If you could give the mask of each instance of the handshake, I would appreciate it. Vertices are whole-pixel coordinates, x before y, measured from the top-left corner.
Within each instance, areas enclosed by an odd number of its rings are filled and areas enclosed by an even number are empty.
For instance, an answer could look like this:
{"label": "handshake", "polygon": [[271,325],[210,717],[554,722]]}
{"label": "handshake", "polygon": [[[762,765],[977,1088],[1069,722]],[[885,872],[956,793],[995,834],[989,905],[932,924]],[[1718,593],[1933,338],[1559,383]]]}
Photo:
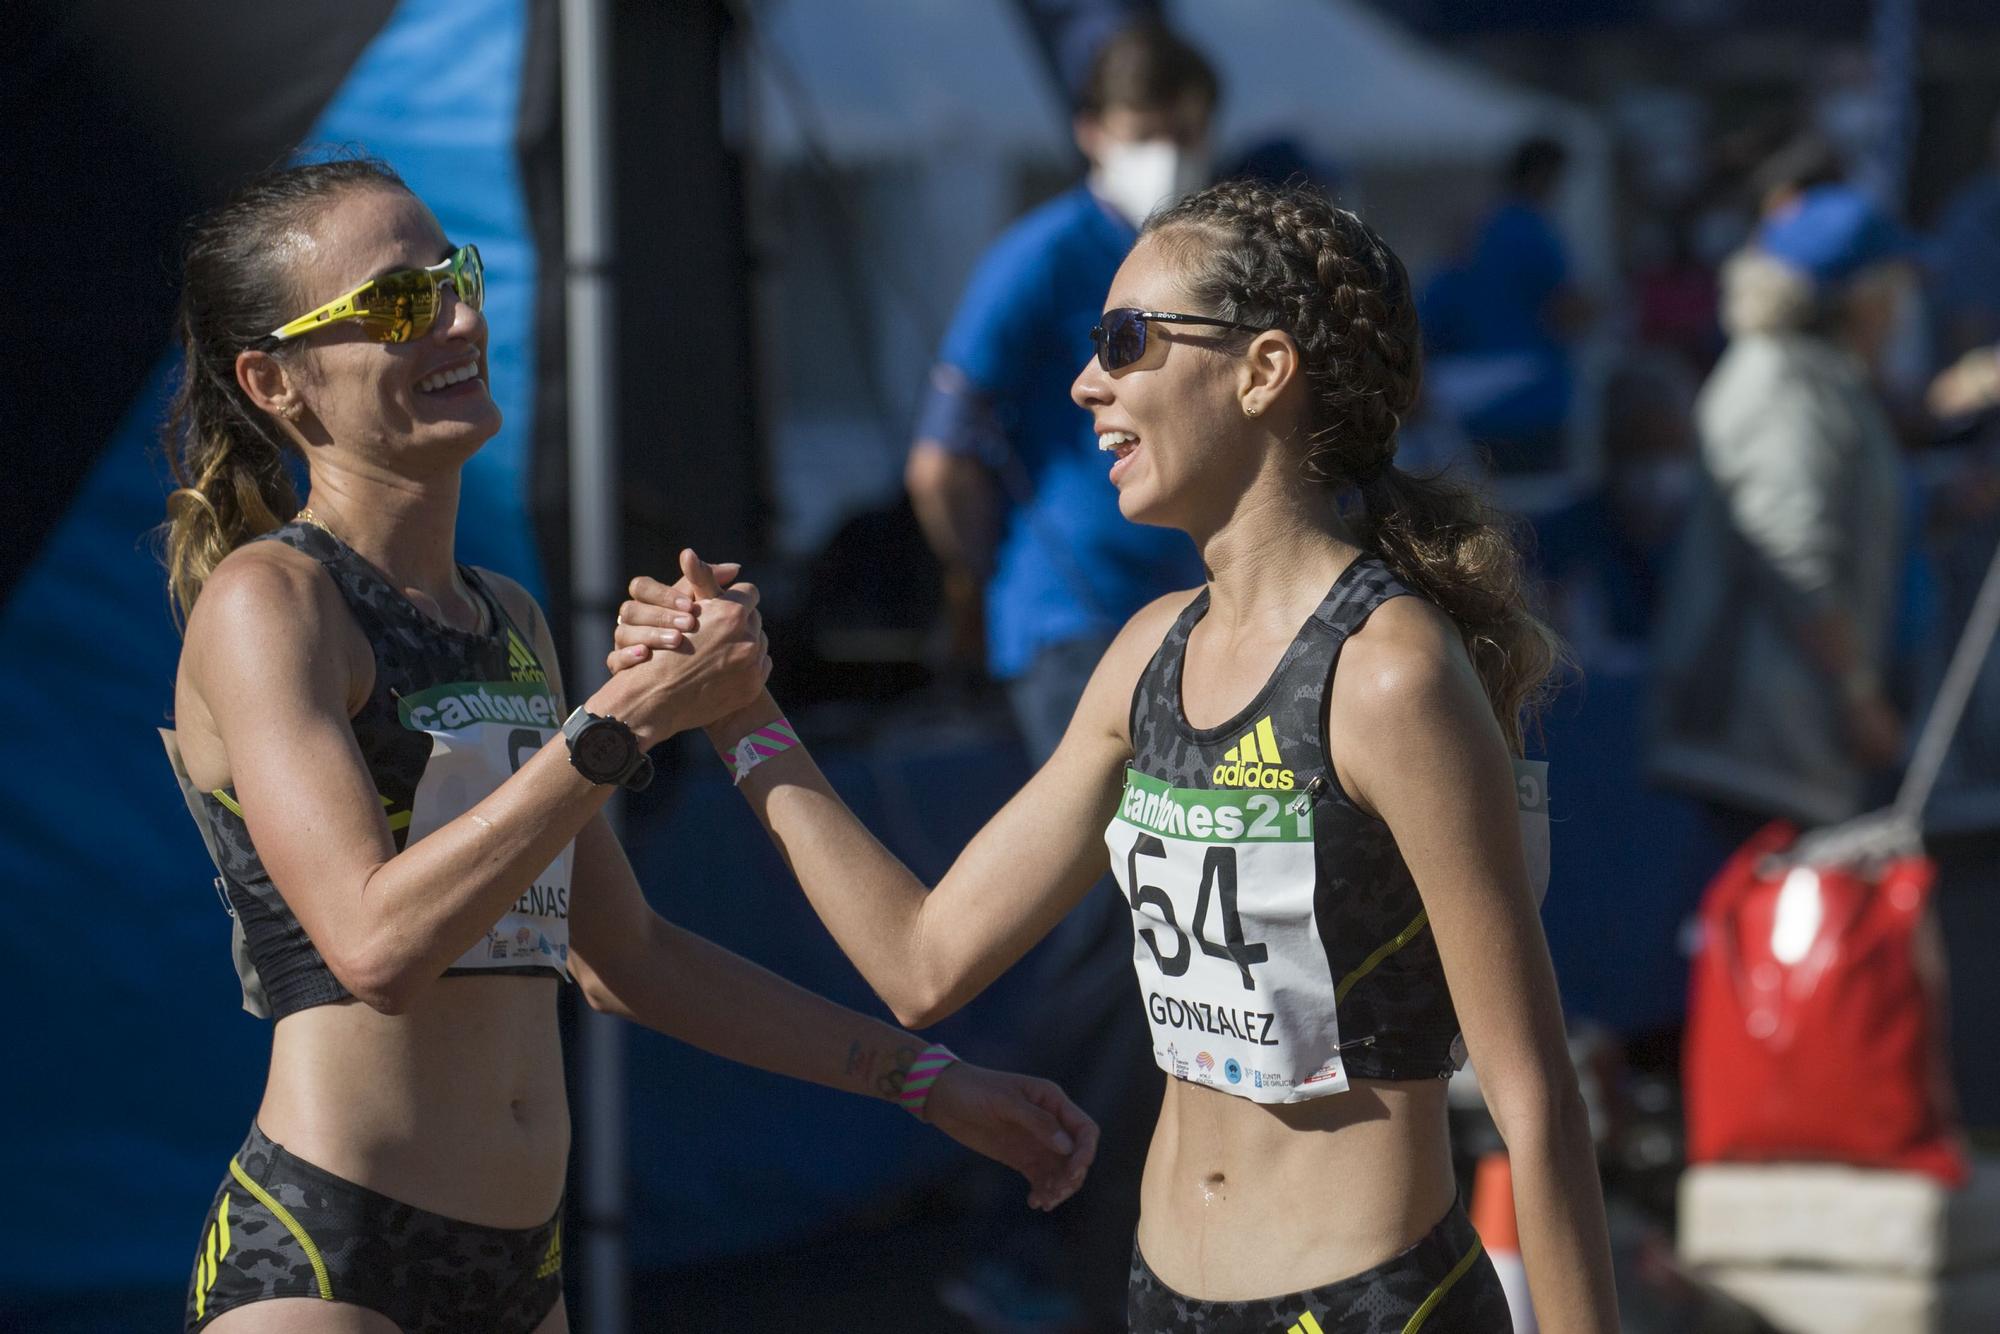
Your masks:
{"label": "handshake", "polygon": [[646,748],[678,732],[716,723],[759,702],[772,665],[758,607],[759,592],[753,584],[737,581],[742,567],[735,563],[708,564],[689,549],[680,554],[682,578],[670,586],[647,576],[635,577],[628,587],[629,599],[620,606],[613,648],[606,661],[613,677],[585,703],[591,712],[614,717],[630,726]]}

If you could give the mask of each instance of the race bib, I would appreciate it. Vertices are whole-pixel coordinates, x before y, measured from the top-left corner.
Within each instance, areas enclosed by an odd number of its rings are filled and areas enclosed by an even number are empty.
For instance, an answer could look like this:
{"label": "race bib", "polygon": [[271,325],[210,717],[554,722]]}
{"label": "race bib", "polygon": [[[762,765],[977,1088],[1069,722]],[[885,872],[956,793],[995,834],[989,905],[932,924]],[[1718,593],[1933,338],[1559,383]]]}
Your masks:
{"label": "race bib", "polygon": [[[1315,909],[1317,876],[1312,802],[1305,792],[1178,788],[1128,767],[1125,791],[1106,834],[1111,866],[1135,922],[1134,960],[1159,1066],[1170,1075],[1264,1103],[1294,1102],[1343,1091],[1349,1087],[1325,946]],[[1538,902],[1545,896],[1551,872],[1546,761],[1514,761],[1515,792],[1529,880]],[[1453,1060],[1463,1063],[1462,1040],[1453,1042]]]}
{"label": "race bib", "polygon": [[1311,800],[1304,792],[1177,788],[1129,768],[1124,795],[1105,836],[1114,872],[1135,920],[1134,958],[1159,1064],[1169,1075],[1265,1103],[1294,1102],[1343,1091],[1349,1084],[1340,1056],[1333,992],[1315,913],[1316,874]]}
{"label": "race bib", "polygon": [[[406,847],[465,813],[517,771],[536,751],[557,738],[561,724],[555,697],[541,683],[465,682],[442,685],[398,700],[399,719],[405,728],[425,732],[433,739],[432,752],[413,797]],[[570,891],[574,843],[570,843],[480,940],[447,970],[507,970],[546,966],[568,976]]]}

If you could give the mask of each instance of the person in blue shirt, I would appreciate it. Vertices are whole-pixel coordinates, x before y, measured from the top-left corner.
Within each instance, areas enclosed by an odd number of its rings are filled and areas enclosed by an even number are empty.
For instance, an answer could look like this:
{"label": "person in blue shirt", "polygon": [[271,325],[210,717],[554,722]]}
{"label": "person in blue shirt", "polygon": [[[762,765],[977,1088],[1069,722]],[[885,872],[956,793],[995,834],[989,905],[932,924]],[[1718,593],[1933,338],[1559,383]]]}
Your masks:
{"label": "person in blue shirt", "polygon": [[1587,302],[1572,285],[1567,248],[1548,211],[1566,164],[1566,151],[1557,140],[1537,136],[1517,147],[1506,171],[1502,198],[1485,217],[1466,256],[1436,276],[1424,292],[1422,314],[1427,346],[1440,372],[1450,365],[1487,367],[1491,389],[1461,406],[1461,425],[1474,440],[1491,451],[1494,470],[1504,473],[1547,470],[1559,466],[1573,391],[1569,344],[1591,317]]}
{"label": "person in blue shirt", "polygon": [[927,538],[959,585],[984,587],[987,670],[1007,688],[1032,762],[1039,764],[1052,751],[1096,661],[1124,618],[1159,594],[1201,580],[1195,548],[1181,535],[1131,524],[1122,517],[1088,418],[1068,398],[1068,386],[1087,355],[1103,292],[1151,210],[1206,182],[1207,130],[1218,88],[1205,58],[1163,26],[1149,21],[1119,31],[1102,47],[1078,96],[1073,134],[1090,167],[1087,179],[1019,220],[989,249],[976,268],[942,344],[907,465],[906,482]]}
{"label": "person in blue shirt", "polygon": [[[1089,168],[1087,179],[1018,220],[977,264],[941,348],[905,474],[915,510],[961,608],[983,592],[987,671],[1005,686],[1029,761],[1039,768],[1059,743],[1093,670],[1125,620],[1162,594],[1202,583],[1204,572],[1193,543],[1181,532],[1125,520],[1090,418],[1070,398],[1070,385],[1089,356],[1105,293],[1150,212],[1207,182],[1207,130],[1219,87],[1207,60],[1162,24],[1143,20],[1106,38],[1078,91],[1072,131]],[[1129,1001],[1132,934],[1119,896],[1106,891],[1085,898],[1031,958],[1018,1055],[1036,1069],[1072,1071],[1086,1087],[1070,1089],[1106,1129],[1093,1191],[1038,1235],[990,1218],[1007,1235],[980,1243],[993,1261],[954,1281],[945,1297],[964,1314],[1005,1319],[1015,1328],[1124,1328],[1123,1242],[1136,1222],[1137,1184],[1160,1086],[1145,1025]]]}

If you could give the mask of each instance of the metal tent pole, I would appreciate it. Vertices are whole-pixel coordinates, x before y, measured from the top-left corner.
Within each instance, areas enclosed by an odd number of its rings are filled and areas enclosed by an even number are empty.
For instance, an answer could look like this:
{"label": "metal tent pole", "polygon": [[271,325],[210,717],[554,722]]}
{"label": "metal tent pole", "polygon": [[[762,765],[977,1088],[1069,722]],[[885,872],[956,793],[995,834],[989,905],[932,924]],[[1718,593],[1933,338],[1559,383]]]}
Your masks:
{"label": "metal tent pole", "polygon": [[[617,459],[613,354],[614,289],[610,280],[613,237],[609,136],[610,74],[606,0],[560,0],[561,85],[565,241],[566,349],[573,699],[585,699],[605,680],[612,612],[619,597],[619,510],[615,493]],[[627,1275],[623,1036],[614,1018],[584,1007],[578,1031],[582,1093],[581,1204],[584,1307],[580,1327],[590,1334],[621,1334],[627,1327]],[[621,823],[621,801],[615,797],[605,812],[615,831]]]}

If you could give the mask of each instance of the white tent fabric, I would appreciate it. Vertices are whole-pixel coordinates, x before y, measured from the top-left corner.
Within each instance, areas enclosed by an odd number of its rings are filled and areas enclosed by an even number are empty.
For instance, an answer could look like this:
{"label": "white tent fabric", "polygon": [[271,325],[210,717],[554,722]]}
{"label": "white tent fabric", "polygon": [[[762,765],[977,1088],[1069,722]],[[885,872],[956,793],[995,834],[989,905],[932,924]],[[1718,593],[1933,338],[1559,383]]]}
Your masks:
{"label": "white tent fabric", "polygon": [[1356,0],[1171,0],[1167,10],[1173,25],[1201,47],[1215,64],[1225,92],[1216,129],[1223,143],[1285,132],[1348,161],[1392,157],[1413,163],[1496,156],[1537,130],[1561,133],[1580,112],[1557,99],[1513,87],[1420,41]]}
{"label": "white tent fabric", "polygon": [[[837,226],[793,213],[765,241],[778,263],[765,273],[764,298],[791,328],[858,332],[860,359],[830,391],[790,358],[827,358],[823,336],[768,350],[784,402],[770,403],[781,544],[793,550],[813,550],[845,513],[881,500],[900,484],[899,452],[930,355],[976,255],[1034,196],[1068,175],[1077,163],[1065,106],[1013,0],[753,0],[742,57],[736,138],[775,198],[779,182],[813,176],[804,159],[826,157],[845,200]],[[1588,110],[1515,86],[1426,45],[1359,0],[1168,0],[1167,17],[1214,62],[1224,90],[1214,140],[1221,158],[1280,133],[1341,168],[1349,201],[1382,230],[1419,276],[1442,258],[1488,196],[1508,151],[1528,134],[1551,133],[1570,149],[1571,163],[1557,211],[1585,283],[1608,283],[1613,273],[1609,139]],[[864,273],[874,312],[865,330],[848,304],[823,295],[830,261]],[[1593,370],[1586,356],[1576,426],[1578,475],[1594,473]],[[838,258],[824,247],[833,235],[855,252]]]}
{"label": "white tent fabric", "polygon": [[1608,140],[1591,112],[1549,95],[1518,88],[1421,41],[1358,0],[1169,0],[1170,21],[1208,54],[1225,89],[1214,136],[1219,145],[1240,145],[1282,134],[1350,169],[1386,166],[1402,170],[1475,168],[1488,180],[1514,146],[1532,134],[1549,134],[1566,144],[1572,161],[1559,211],[1582,273],[1604,279],[1611,275],[1611,167]]}
{"label": "white tent fabric", "polygon": [[751,52],[750,138],[764,159],[794,159],[806,149],[794,93],[802,95],[814,119],[811,134],[840,163],[863,163],[931,156],[943,143],[985,155],[1058,161],[1072,152],[1066,109],[1016,5],[1007,0],[756,0],[753,32],[769,53]]}

